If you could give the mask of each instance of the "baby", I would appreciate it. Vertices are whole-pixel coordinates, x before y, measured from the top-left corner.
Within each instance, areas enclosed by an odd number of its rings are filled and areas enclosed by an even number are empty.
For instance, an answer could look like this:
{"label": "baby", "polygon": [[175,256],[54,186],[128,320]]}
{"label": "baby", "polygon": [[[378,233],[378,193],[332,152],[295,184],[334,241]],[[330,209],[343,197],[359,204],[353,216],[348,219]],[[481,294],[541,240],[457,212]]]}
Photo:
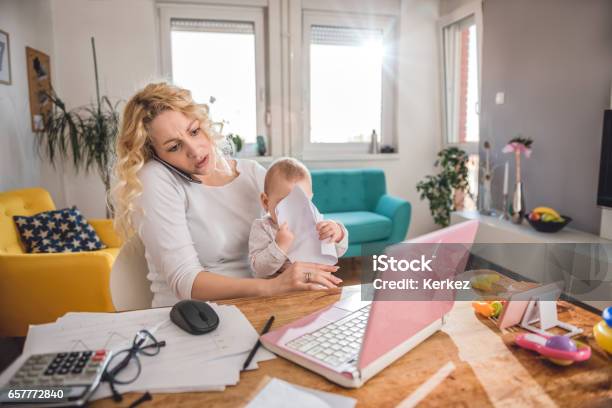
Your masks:
{"label": "baby", "polygon": [[[253,276],[260,278],[267,277],[284,270],[290,263],[287,255],[291,248],[294,238],[286,223],[279,226],[275,210],[279,202],[287,196],[295,186],[301,187],[308,197],[312,200],[312,183],[309,171],[301,162],[292,158],[282,158],[277,160],[271,165],[266,174],[264,184],[264,191],[261,196],[262,205],[267,213],[263,218],[255,220],[250,231],[249,244],[249,257]],[[331,220],[323,220],[316,225],[320,240],[329,240],[335,244],[337,256],[339,257],[345,253],[348,247],[348,232],[342,224]]]}

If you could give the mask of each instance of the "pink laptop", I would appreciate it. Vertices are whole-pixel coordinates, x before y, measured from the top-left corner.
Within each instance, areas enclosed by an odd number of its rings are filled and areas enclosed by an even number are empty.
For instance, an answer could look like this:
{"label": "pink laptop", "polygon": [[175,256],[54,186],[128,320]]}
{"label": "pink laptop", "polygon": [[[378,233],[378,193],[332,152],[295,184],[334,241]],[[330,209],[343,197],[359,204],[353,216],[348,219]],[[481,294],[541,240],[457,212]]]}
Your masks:
{"label": "pink laptop", "polygon": [[[379,372],[440,329],[454,303],[452,299],[429,301],[377,301],[376,292],[373,301],[362,301],[359,293],[351,297],[340,301],[324,309],[261,336],[262,344],[269,350],[327,378],[333,382],[345,387],[358,388]],[[472,244],[478,228],[478,221],[473,220],[461,223],[420,237],[406,242],[428,244]]]}

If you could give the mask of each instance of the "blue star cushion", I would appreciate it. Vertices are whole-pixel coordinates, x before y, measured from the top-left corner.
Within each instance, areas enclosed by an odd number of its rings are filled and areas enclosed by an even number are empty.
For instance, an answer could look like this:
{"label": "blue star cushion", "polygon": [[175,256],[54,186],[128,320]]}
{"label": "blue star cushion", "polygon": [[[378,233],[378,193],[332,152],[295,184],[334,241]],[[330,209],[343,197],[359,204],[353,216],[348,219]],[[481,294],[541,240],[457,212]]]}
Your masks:
{"label": "blue star cushion", "polygon": [[96,233],[93,227],[89,224],[76,207],[43,212],[32,216],[13,216],[22,241],[28,253],[80,252],[85,251],[91,251],[106,248]]}

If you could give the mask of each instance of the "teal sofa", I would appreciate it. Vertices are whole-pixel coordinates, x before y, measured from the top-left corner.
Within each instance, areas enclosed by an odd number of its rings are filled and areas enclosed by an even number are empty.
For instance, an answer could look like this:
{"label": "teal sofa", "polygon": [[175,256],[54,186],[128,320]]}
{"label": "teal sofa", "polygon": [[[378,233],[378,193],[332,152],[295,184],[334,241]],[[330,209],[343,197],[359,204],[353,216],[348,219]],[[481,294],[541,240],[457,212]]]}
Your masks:
{"label": "teal sofa", "polygon": [[326,219],[332,219],[342,222],[346,227],[349,233],[349,247],[344,257],[350,257],[361,256],[365,247],[371,245],[378,248],[397,243],[405,239],[410,224],[411,212],[411,205],[408,201],[386,194],[385,173],[380,169],[327,169],[325,170],[312,170],[313,194],[313,202]]}

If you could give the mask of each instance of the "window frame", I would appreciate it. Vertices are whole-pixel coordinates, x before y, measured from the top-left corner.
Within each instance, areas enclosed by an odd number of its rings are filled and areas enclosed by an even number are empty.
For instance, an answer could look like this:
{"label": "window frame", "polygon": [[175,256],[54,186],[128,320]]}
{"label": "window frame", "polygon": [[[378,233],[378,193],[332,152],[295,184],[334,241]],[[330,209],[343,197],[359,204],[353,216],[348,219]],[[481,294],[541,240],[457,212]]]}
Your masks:
{"label": "window frame", "polygon": [[[265,17],[264,9],[260,7],[238,7],[218,6],[205,4],[192,6],[159,4],[160,29],[161,67],[163,77],[171,81],[172,77],[171,20],[176,18],[233,21],[253,23],[255,35],[255,58],[256,110],[256,135],[262,135],[268,139],[267,153],[269,155],[271,151],[271,141],[269,113],[268,88],[266,82],[266,30],[264,25]],[[238,156],[256,157],[256,143],[245,143],[243,149]]]}
{"label": "window frame", "polygon": [[479,126],[480,126],[482,99],[482,42],[483,31],[482,0],[478,0],[465,5],[439,18],[438,23],[438,37],[440,69],[440,86],[441,108],[441,147],[447,147],[454,146],[462,149],[469,154],[478,154],[480,141],[476,142],[459,142],[453,143],[448,141],[447,134],[448,130],[447,115],[447,95],[446,72],[444,29],[449,26],[458,23],[466,18],[473,17],[476,25],[476,34],[478,61],[477,60]]}
{"label": "window frame", "polygon": [[381,30],[383,34],[383,43],[387,51],[383,59],[382,70],[382,92],[380,144],[389,144],[397,148],[395,133],[396,125],[395,120],[396,116],[397,98],[397,20],[394,16],[382,15],[369,15],[351,14],[350,24],[345,16],[337,12],[317,11],[302,9],[302,41],[301,48],[302,86],[301,90],[302,96],[302,155],[306,157],[313,156],[323,153],[337,152],[351,154],[358,154],[369,153],[370,143],[349,142],[339,143],[312,143],[310,137],[310,55],[311,27],[315,25],[332,26],[361,29],[372,29]]}

